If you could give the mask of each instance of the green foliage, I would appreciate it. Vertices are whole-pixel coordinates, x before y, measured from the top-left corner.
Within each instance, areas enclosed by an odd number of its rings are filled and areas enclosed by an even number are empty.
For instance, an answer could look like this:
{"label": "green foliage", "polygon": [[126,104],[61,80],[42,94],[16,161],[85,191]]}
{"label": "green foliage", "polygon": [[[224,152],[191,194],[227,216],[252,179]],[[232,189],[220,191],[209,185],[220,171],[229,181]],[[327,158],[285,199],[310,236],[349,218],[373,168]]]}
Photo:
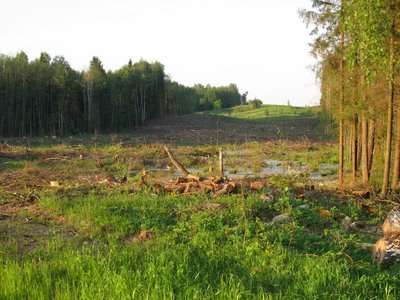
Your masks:
{"label": "green foliage", "polygon": [[25,166],[25,163],[22,161],[9,161],[1,162],[0,160],[0,171],[8,171],[12,170],[21,169]]}
{"label": "green foliage", "polygon": [[214,105],[214,110],[217,110],[222,108],[222,101],[220,99],[216,99],[218,100],[215,100]]}
{"label": "green foliage", "polygon": [[[241,195],[211,200],[220,205],[218,209],[207,209],[208,198],[196,196],[160,197],[147,192],[135,194],[77,196],[72,198],[67,194],[57,200],[53,194],[44,195],[42,205],[52,209],[70,219],[77,231],[74,238],[58,233],[41,246],[19,257],[14,256],[17,250],[12,242],[0,245],[0,262],[2,270],[0,274],[0,298],[5,299],[83,299],[87,298],[112,299],[234,299],[238,298],[255,299],[313,299],[364,298],[395,299],[399,298],[399,273],[397,269],[380,270],[370,262],[369,253],[357,247],[364,238],[348,234],[337,225],[333,218],[321,218],[316,206],[327,204],[330,199],[306,200],[310,210],[298,209],[299,202],[287,190],[278,195],[274,203],[261,202],[256,194],[250,194],[245,200]],[[156,238],[141,242],[132,242],[132,237],[142,230],[150,230],[156,233]],[[280,213],[288,213],[293,221],[280,224],[271,223],[271,217]],[[336,216],[342,213],[350,215],[353,207],[342,204],[331,209]]]}
{"label": "green foliage", "polygon": [[249,100],[247,105],[249,105],[250,109],[254,109],[261,108],[263,104],[263,102],[261,100],[257,99],[252,99],[254,100]]}
{"label": "green foliage", "polygon": [[43,52],[37,60],[30,61],[25,53],[21,52],[14,57],[0,54],[0,136],[64,136],[68,134],[104,132],[116,132],[133,128],[144,124],[149,120],[163,116],[192,113],[198,110],[212,110],[217,100],[218,107],[225,108],[240,104],[244,99],[235,84],[218,87],[196,85],[191,88],[172,81],[166,76],[163,65],[157,61],[150,63],[144,60],[134,63],[130,61],[118,70],[106,72],[99,57],[93,57],[87,70],[80,72],[73,70],[62,56],[51,58],[49,54]]}
{"label": "green foliage", "polygon": [[[306,23],[315,26],[311,33],[315,38],[313,42],[311,52],[320,59],[316,71],[321,83],[321,106],[327,133],[338,127],[344,134],[341,142],[340,149],[353,145],[360,144],[361,160],[359,162],[355,148],[349,149],[353,154],[348,164],[352,166],[352,181],[356,182],[357,173],[363,173],[363,185],[379,182],[371,182],[369,178],[381,178],[384,172],[385,186],[389,184],[388,173],[393,166],[394,172],[391,187],[396,188],[399,178],[398,164],[399,150],[394,144],[398,144],[398,138],[393,144],[391,137],[395,135],[392,128],[399,127],[397,116],[393,119],[393,112],[397,104],[393,92],[398,84],[398,67],[399,55],[398,40],[400,7],[398,1],[386,0],[371,1],[367,0],[324,1],[312,0],[312,10],[301,10],[300,14]],[[376,145],[382,145],[387,137],[386,150]],[[361,162],[362,172],[358,172],[357,168]],[[380,158],[385,156],[385,163],[380,163]],[[396,157],[394,160],[390,158],[392,151]],[[344,139],[351,143],[343,143]],[[347,152],[347,148],[341,152]],[[382,187],[383,192],[387,189]]]}
{"label": "green foliage", "polygon": [[229,108],[234,106],[240,104],[242,96],[239,94],[237,86],[235,84],[231,84],[227,86],[216,87],[212,87],[209,85],[205,86],[198,84],[193,87],[199,99],[199,105],[198,107],[200,111],[207,110],[213,110],[215,101],[220,100],[221,102],[221,108]]}

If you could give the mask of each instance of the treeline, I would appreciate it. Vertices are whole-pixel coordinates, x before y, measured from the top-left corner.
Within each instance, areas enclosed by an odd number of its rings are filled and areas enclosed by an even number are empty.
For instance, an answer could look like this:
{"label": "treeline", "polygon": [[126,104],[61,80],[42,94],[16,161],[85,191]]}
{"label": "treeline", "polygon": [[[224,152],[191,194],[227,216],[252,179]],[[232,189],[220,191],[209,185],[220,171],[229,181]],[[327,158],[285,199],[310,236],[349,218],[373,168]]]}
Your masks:
{"label": "treeline", "polygon": [[62,135],[89,132],[115,132],[129,129],[145,124],[148,120],[162,116],[184,114],[216,108],[227,108],[246,102],[246,94],[240,95],[236,84],[220,87],[198,85],[188,87],[171,80],[165,73],[164,66],[158,62],[150,63],[144,60],[135,63],[129,62],[116,71],[105,71],[99,58],[93,57],[87,70],[79,72],[71,68],[63,56],[50,57],[45,51],[36,59],[31,62],[23,51],[14,56],[0,55],[0,136],[15,136]]}
{"label": "treeline", "polygon": [[[377,183],[381,183],[381,197],[385,196],[391,186],[392,191],[399,188],[400,166],[400,106],[399,91],[400,67],[399,62],[400,12],[400,0],[343,0],[339,1],[327,0],[312,0],[313,10],[300,12],[306,23],[315,25],[312,31],[315,37],[311,52],[320,59],[316,70],[321,83],[321,105],[327,114],[339,126],[339,176],[340,184],[344,184],[347,177],[353,185],[361,183],[366,187]],[[345,170],[349,170],[349,177],[346,176]]]}

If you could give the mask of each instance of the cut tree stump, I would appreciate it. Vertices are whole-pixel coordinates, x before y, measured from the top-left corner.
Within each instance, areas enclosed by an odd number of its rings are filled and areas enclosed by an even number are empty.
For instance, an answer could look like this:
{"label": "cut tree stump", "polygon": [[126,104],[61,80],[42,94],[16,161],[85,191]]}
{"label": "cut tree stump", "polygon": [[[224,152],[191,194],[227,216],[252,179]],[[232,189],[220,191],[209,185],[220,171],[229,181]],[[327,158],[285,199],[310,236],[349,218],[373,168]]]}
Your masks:
{"label": "cut tree stump", "polygon": [[389,213],[382,227],[384,237],[377,241],[374,246],[372,256],[373,260],[377,263],[382,266],[388,266],[396,262],[400,261],[400,208],[396,207]]}
{"label": "cut tree stump", "polygon": [[224,177],[224,173],[223,156],[223,150],[221,147],[219,150],[219,176],[223,178]]}

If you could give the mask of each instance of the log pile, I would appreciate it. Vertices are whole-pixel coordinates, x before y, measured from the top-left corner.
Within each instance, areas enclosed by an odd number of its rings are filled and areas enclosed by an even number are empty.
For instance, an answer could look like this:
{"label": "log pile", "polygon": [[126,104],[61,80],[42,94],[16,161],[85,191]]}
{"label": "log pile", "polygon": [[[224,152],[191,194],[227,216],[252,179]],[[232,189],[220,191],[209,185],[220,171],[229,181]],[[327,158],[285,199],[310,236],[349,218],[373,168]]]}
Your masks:
{"label": "log pile", "polygon": [[156,179],[152,181],[157,193],[168,192],[172,194],[190,194],[209,193],[215,196],[220,196],[229,194],[233,192],[237,189],[237,184],[223,176],[223,158],[222,149],[220,149],[219,158],[219,176],[203,178],[190,173],[173,155],[169,147],[165,145],[164,149],[170,160],[175,166],[179,170],[186,176],[177,178],[175,182],[168,182]]}
{"label": "log pile", "polygon": [[217,176],[215,177],[199,178],[198,180],[191,178],[185,177],[181,177],[177,178],[175,182],[168,182],[157,179],[153,180],[153,184],[156,188],[156,193],[168,192],[172,194],[192,194],[209,193],[216,196],[226,195],[235,191],[237,187],[236,183],[221,177]]}
{"label": "log pile", "polygon": [[382,227],[384,237],[377,241],[374,246],[373,251],[372,257],[375,262],[382,266],[388,266],[396,262],[400,261],[400,207],[396,207],[389,213]]}

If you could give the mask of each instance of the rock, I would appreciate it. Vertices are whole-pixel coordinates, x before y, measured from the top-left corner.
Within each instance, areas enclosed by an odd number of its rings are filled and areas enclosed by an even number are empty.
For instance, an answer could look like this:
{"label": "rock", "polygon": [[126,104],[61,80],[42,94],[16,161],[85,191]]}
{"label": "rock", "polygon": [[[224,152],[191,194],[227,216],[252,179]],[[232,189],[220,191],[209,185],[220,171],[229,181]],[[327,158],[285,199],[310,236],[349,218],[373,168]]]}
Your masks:
{"label": "rock", "polygon": [[276,223],[280,223],[290,221],[291,219],[291,218],[288,214],[284,213],[279,215],[278,215],[273,218],[272,221],[272,222]]}
{"label": "rock", "polygon": [[366,225],[367,226],[366,222],[362,221],[355,221],[357,222],[353,222],[349,224],[350,228],[354,230],[361,229],[365,229]]}
{"label": "rock", "polygon": [[351,223],[352,223],[352,219],[350,217],[346,216],[345,216],[341,219],[341,222],[343,225],[347,225]]}
{"label": "rock", "polygon": [[297,207],[300,209],[304,209],[305,210],[310,209],[310,206],[306,204],[304,204]]}

